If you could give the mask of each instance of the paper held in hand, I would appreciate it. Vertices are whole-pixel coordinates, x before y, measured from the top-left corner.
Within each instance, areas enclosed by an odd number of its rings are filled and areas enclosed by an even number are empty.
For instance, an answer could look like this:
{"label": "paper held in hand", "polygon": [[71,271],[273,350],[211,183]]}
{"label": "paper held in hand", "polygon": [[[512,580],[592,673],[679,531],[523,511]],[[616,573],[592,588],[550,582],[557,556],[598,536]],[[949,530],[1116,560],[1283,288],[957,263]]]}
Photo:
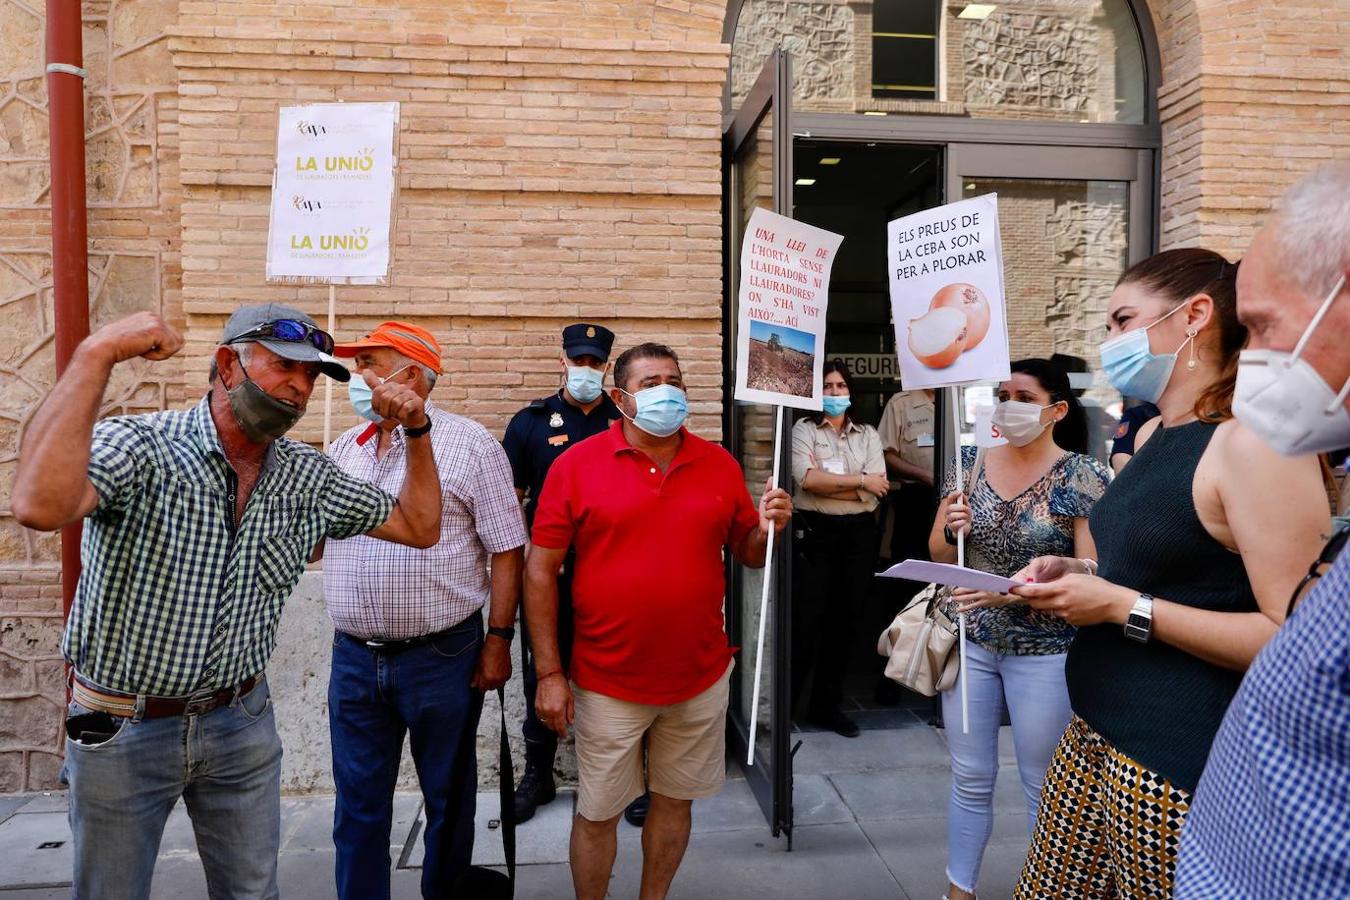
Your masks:
{"label": "paper held in hand", "polygon": [[1014,586],[1023,586],[1027,583],[957,565],[911,559],[907,559],[880,573],[884,577],[898,578],[997,593],[1008,593]]}

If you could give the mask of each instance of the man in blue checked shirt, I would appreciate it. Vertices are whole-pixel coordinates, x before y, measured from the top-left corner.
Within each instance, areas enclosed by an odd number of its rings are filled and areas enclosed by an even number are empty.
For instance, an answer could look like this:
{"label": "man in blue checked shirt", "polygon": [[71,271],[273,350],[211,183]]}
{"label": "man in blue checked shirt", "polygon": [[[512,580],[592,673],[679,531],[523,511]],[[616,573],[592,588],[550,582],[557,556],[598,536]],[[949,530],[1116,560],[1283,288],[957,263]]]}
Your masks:
{"label": "man in blue checked shirt", "polygon": [[[1175,883],[1176,898],[1350,898],[1350,553],[1343,553],[1344,533],[1331,539],[1291,601],[1291,616],[1252,664],[1217,734],[1184,829]],[[1350,197],[1350,163],[1341,163],[1310,174],[1286,193],[1274,218],[1258,233],[1240,266],[1237,283],[1239,316],[1250,330],[1249,348],[1240,356],[1233,413],[1283,455],[1301,455],[1350,447]]]}
{"label": "man in blue checked shirt", "polygon": [[346,382],[351,375],[332,355],[333,339],[298,309],[270,304],[241,308],[231,316],[213,356],[209,393],[192,409],[95,421],[110,375],[117,364],[138,357],[163,361],[184,344],[178,332],[150,312],[110,323],[86,339],[25,432],[11,503],[15,519],[32,529],[53,530],[85,518],[81,575],[61,647],[74,670],[63,774],[70,787],[69,812],[75,847],[74,895],[83,898],[148,898],[161,833],[172,808],[181,796],[188,808],[212,897],[276,898],[281,748],[264,674],[284,602],[319,540],[363,534],[424,548],[438,541],[441,499],[422,398],[407,387],[370,378],[374,409],[403,425],[409,446],[405,480],[398,499],[343,472],[315,449],[282,436],[302,417],[319,373]]}

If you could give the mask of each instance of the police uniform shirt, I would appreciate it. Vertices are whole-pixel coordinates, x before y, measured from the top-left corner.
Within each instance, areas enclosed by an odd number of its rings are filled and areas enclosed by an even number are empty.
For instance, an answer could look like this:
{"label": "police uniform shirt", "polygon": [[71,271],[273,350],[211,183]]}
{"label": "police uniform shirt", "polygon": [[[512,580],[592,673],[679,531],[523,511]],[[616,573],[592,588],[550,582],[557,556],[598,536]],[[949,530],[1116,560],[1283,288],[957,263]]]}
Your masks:
{"label": "police uniform shirt", "polygon": [[890,398],[883,412],[878,429],[883,448],[895,451],[904,462],[932,471],[934,463],[934,442],[935,408],[934,400],[923,390],[898,392]]}
{"label": "police uniform shirt", "polygon": [[527,499],[525,510],[527,521],[532,523],[534,510],[549,469],[557,458],[570,447],[587,438],[605,431],[611,422],[621,416],[618,408],[606,394],[589,414],[568,402],[560,389],[556,394],[532,402],[514,416],[508,425],[503,440],[503,445],[512,469],[515,487],[524,491]]}

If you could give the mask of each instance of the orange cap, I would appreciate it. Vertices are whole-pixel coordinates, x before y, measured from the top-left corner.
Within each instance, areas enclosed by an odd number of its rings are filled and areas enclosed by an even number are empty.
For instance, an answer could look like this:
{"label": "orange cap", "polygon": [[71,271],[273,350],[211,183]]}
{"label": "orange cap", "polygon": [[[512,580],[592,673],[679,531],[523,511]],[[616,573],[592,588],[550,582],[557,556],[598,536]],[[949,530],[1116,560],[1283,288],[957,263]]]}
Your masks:
{"label": "orange cap", "polygon": [[381,322],[375,330],[356,341],[335,344],[334,356],[349,358],[362,351],[381,347],[393,349],[409,359],[433,369],[437,374],[443,374],[440,345],[428,330],[405,322],[397,321]]}

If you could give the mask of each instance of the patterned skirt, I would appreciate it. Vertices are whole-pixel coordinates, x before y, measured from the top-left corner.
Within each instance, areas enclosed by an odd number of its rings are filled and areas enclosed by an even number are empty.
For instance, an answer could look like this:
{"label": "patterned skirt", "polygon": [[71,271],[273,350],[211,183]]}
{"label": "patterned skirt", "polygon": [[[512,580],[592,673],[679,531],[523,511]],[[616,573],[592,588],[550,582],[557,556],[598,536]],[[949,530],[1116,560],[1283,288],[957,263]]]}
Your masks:
{"label": "patterned skirt", "polygon": [[1038,816],[1028,856],[1015,891],[1016,900],[1112,898],[1170,898],[1182,827],[1191,799],[1190,794],[1173,786],[1167,779],[1121,754],[1076,715],[1071,721],[1054,754],[1043,786]]}

